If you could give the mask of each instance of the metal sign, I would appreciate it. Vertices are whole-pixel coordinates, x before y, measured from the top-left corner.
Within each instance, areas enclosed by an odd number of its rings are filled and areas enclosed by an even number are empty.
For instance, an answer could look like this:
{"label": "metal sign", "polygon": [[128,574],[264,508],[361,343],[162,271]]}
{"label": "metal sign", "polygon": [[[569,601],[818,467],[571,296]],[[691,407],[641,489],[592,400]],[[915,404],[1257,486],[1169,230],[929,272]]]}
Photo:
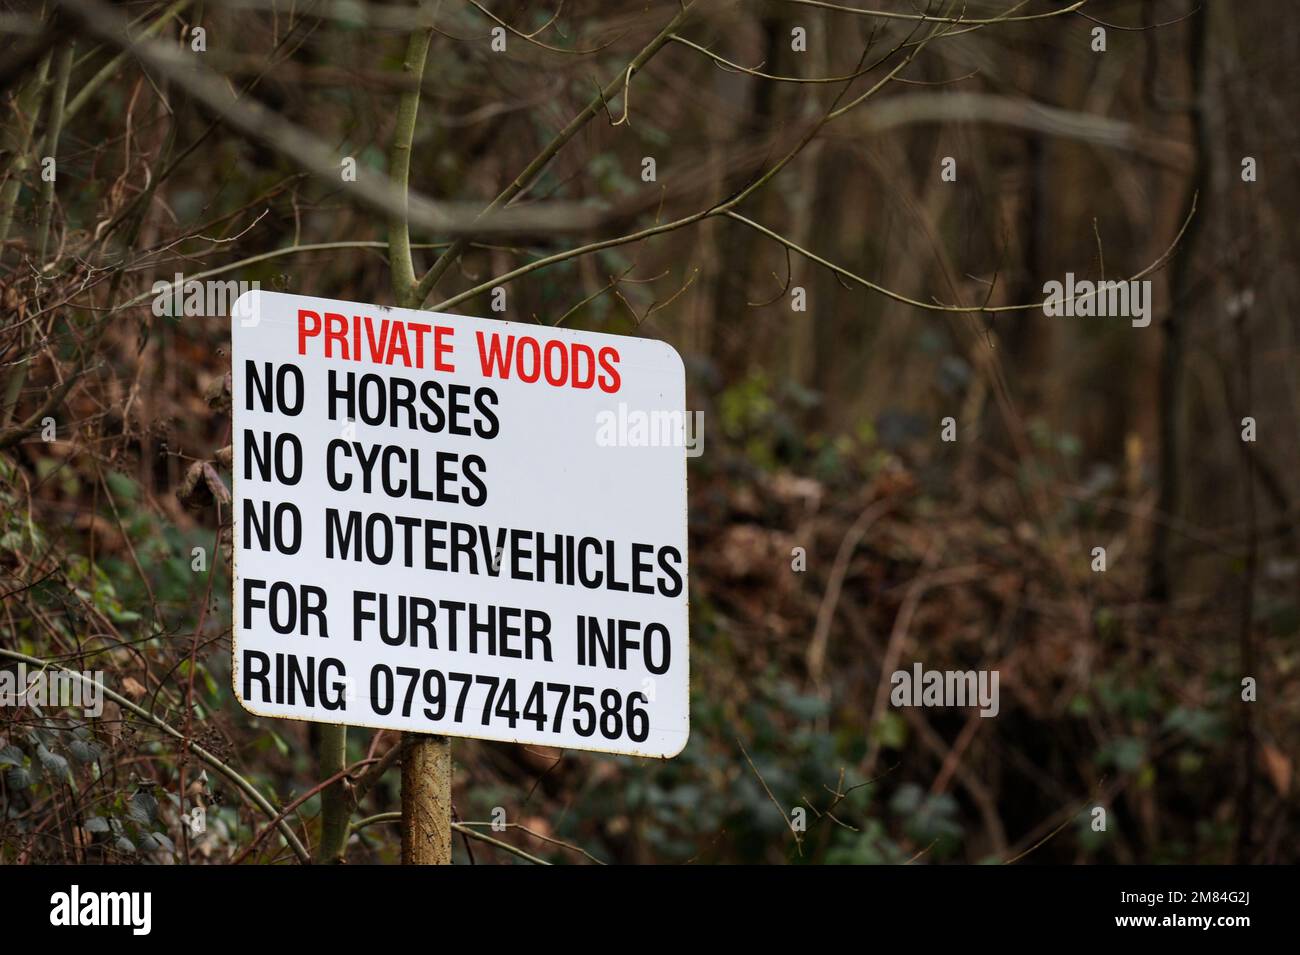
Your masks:
{"label": "metal sign", "polygon": [[242,295],[232,312],[234,596],[233,681],[240,704],[257,715],[661,757],[680,753],[688,737],[688,656],[685,383],[680,356],[658,341],[258,291]]}

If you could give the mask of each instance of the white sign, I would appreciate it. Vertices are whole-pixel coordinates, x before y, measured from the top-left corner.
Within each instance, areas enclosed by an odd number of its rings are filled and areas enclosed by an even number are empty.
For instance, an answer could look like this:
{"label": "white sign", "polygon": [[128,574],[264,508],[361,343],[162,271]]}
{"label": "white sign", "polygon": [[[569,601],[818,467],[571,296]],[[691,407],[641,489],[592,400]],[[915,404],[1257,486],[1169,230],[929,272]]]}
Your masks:
{"label": "white sign", "polygon": [[660,757],[674,756],[686,745],[689,725],[685,408],[684,368],[675,350],[657,341],[252,290],[236,302],[232,317],[234,594],[233,677],[236,696],[249,712],[268,716]]}

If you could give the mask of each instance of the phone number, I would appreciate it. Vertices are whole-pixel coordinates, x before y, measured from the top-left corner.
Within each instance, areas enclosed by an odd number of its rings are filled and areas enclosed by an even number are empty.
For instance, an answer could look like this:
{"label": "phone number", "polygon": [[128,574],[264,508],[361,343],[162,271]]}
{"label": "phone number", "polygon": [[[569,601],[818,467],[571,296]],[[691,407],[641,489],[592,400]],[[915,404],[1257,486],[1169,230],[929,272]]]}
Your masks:
{"label": "phone number", "polygon": [[[532,722],[539,731],[563,732],[567,715],[574,732],[585,739],[598,734],[609,741],[626,737],[634,742],[644,742],[649,735],[648,697],[639,691],[624,695],[615,689],[537,681],[528,687],[508,678],[377,664],[371,668],[369,680],[369,702],[374,712],[384,717],[398,711],[402,717],[410,717],[418,706],[430,721],[443,722],[450,711],[452,721],[460,725],[477,717],[481,726],[505,725],[514,730],[521,721]],[[474,687],[486,687],[480,707],[477,699],[471,704],[471,694]]]}

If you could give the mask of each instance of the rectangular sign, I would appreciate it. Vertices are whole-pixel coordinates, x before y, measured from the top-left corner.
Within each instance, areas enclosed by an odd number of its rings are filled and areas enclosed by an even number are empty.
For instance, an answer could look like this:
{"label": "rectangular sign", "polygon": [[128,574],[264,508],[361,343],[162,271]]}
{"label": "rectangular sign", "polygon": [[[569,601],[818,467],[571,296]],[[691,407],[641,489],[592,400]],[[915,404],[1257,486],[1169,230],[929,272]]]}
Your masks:
{"label": "rectangular sign", "polygon": [[687,742],[689,691],[684,367],[675,350],[657,341],[251,290],[237,301],[232,316],[234,547],[233,683],[242,706],[257,715],[660,757],[677,755]]}

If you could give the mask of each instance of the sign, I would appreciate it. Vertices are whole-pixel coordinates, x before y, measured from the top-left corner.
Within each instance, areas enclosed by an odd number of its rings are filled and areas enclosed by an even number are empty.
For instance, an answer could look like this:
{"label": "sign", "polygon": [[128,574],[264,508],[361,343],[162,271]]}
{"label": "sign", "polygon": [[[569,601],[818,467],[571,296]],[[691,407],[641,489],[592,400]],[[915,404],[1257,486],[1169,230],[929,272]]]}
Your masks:
{"label": "sign", "polygon": [[686,452],[680,437],[685,416],[684,367],[675,350],[659,341],[257,291],[239,298],[232,315],[234,621],[232,682],[241,705],[257,715],[659,757],[679,754],[689,737]]}

